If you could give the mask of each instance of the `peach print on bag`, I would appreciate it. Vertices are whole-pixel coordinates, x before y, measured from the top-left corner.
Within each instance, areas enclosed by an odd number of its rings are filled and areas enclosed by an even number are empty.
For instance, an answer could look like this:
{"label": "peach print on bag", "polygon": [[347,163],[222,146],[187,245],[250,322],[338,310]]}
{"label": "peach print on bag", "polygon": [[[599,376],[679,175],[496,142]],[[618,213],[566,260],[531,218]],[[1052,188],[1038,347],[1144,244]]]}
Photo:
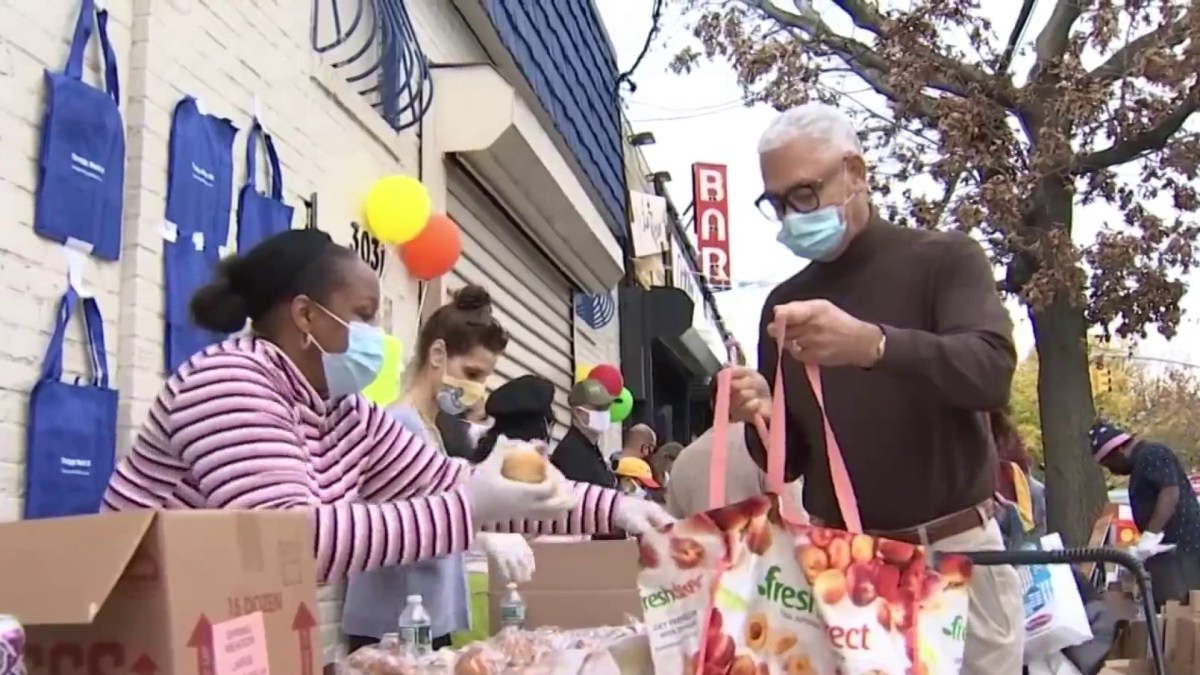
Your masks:
{"label": "peach print on bag", "polygon": [[[774,496],[783,492],[785,421],[782,370],[776,371],[770,425],[761,415],[754,423],[767,452],[767,489],[775,493],[707,511],[642,537],[639,585],[656,672],[692,675],[958,675],[962,662],[971,564],[964,556],[940,556],[932,569],[925,548],[864,535],[853,486],[834,432],[825,416],[820,371],[810,364],[804,371],[822,413],[826,452],[838,508],[849,532],[808,525],[794,507]],[[710,470],[710,506],[722,505],[727,448],[731,370],[718,372],[712,463]]]}
{"label": "peach print on bag", "polygon": [[639,580],[656,671],[702,675],[947,675],[960,672],[971,562],[960,556],[939,556],[937,569],[930,569],[924,548],[840,531],[783,523],[776,497],[760,497],[677,522],[669,531],[647,535],[641,543],[644,568]]}

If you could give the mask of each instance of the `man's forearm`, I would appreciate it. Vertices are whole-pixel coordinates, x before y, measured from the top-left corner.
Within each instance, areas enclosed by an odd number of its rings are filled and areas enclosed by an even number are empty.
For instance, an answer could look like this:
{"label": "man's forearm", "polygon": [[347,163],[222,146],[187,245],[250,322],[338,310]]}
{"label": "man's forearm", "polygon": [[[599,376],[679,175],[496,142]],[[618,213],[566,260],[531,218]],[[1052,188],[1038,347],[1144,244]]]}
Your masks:
{"label": "man's forearm", "polygon": [[1155,533],[1161,533],[1177,509],[1181,492],[1177,486],[1172,486],[1161,490],[1158,495],[1154,509],[1147,526],[1147,531]]}

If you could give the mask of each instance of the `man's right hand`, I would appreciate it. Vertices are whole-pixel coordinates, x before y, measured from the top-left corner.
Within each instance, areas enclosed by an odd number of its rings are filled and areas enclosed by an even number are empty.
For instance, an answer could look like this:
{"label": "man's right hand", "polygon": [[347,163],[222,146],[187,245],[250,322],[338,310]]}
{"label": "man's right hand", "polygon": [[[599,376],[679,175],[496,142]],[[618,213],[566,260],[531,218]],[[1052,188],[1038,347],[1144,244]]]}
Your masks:
{"label": "man's right hand", "polygon": [[732,372],[731,385],[730,417],[732,422],[753,423],[756,417],[760,415],[766,420],[770,420],[772,404],[772,399],[769,386],[764,376],[754,369],[742,366],[734,366],[730,368]]}

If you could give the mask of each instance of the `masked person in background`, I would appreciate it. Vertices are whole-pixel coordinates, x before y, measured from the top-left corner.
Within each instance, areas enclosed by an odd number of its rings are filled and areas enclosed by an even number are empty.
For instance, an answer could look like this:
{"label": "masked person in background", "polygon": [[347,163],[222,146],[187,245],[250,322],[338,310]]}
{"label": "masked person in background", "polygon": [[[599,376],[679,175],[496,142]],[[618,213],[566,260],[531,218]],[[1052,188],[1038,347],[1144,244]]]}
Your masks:
{"label": "masked person in background", "polygon": [[575,384],[567,398],[571,409],[571,428],[557,446],[551,456],[552,462],[568,479],[611,488],[617,487],[616,478],[599,446],[599,439],[610,428],[611,420],[609,411],[613,398],[601,383],[595,380],[585,379]]}
{"label": "masked person in background", "polygon": [[643,423],[638,423],[630,426],[623,434],[621,451],[612,457],[611,464],[614,470],[621,458],[634,458],[648,461],[649,457],[654,453],[657,445],[657,435],[653,428]]}
{"label": "masked person in background", "polygon": [[624,494],[660,502],[661,490],[661,485],[655,478],[649,463],[641,459],[629,457],[624,457],[619,460],[615,473],[618,480],[618,489]]}
{"label": "masked person in background", "polygon": [[[1200,507],[1187,475],[1175,453],[1164,445],[1140,439],[1107,422],[1097,421],[1090,430],[1090,439],[1095,460],[1115,475],[1128,476],[1128,496],[1135,524],[1142,533],[1136,545],[1135,555],[1145,558],[1144,565],[1151,577],[1155,603],[1161,608],[1169,599],[1187,602],[1190,590],[1200,590]],[[1162,545],[1176,545],[1173,551],[1158,553]]]}
{"label": "masked person in background", "polygon": [[[435,310],[419,331],[414,359],[404,379],[405,389],[398,405],[388,410],[392,417],[431,446],[449,455],[453,450],[435,422],[438,415],[449,416],[461,424],[463,414],[483,401],[486,380],[494,371],[496,362],[507,346],[508,334],[492,315],[492,302],[486,289],[469,284],[456,292],[451,302]],[[408,595],[421,595],[430,614],[434,649],[450,645],[450,633],[470,628],[469,592],[461,553],[418,563],[381,569],[350,578],[346,594],[342,622],[352,651],[378,641],[383,634],[393,632]],[[528,581],[533,565],[532,553],[521,535],[489,534],[478,538],[481,547],[496,561],[498,567],[519,582]]]}
{"label": "masked person in background", "polygon": [[524,375],[499,386],[487,400],[486,412],[492,421],[490,428],[483,434],[476,448],[475,461],[482,462],[490,455],[498,438],[502,436],[511,439],[542,442],[549,446],[554,419],[552,409],[555,386],[548,380],[535,375]]}

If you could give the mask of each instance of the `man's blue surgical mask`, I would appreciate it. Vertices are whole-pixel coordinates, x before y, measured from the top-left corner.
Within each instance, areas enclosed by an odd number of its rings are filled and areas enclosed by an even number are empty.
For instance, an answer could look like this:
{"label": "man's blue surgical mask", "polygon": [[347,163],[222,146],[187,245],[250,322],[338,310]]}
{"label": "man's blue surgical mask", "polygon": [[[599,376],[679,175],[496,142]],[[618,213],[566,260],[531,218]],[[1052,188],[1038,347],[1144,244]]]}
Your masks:
{"label": "man's blue surgical mask", "polygon": [[826,262],[835,254],[845,238],[847,228],[839,207],[832,205],[807,213],[787,213],[782,220],[782,227],[776,239],[797,256],[810,260]]}
{"label": "man's blue surgical mask", "polygon": [[346,327],[348,332],[347,349],[340,353],[330,353],[310,335],[309,338],[322,353],[322,362],[328,390],[328,395],[333,398],[359,393],[374,381],[383,369],[384,355],[384,332],[379,328],[360,321],[346,322],[325,308],[321,307],[328,315]]}

